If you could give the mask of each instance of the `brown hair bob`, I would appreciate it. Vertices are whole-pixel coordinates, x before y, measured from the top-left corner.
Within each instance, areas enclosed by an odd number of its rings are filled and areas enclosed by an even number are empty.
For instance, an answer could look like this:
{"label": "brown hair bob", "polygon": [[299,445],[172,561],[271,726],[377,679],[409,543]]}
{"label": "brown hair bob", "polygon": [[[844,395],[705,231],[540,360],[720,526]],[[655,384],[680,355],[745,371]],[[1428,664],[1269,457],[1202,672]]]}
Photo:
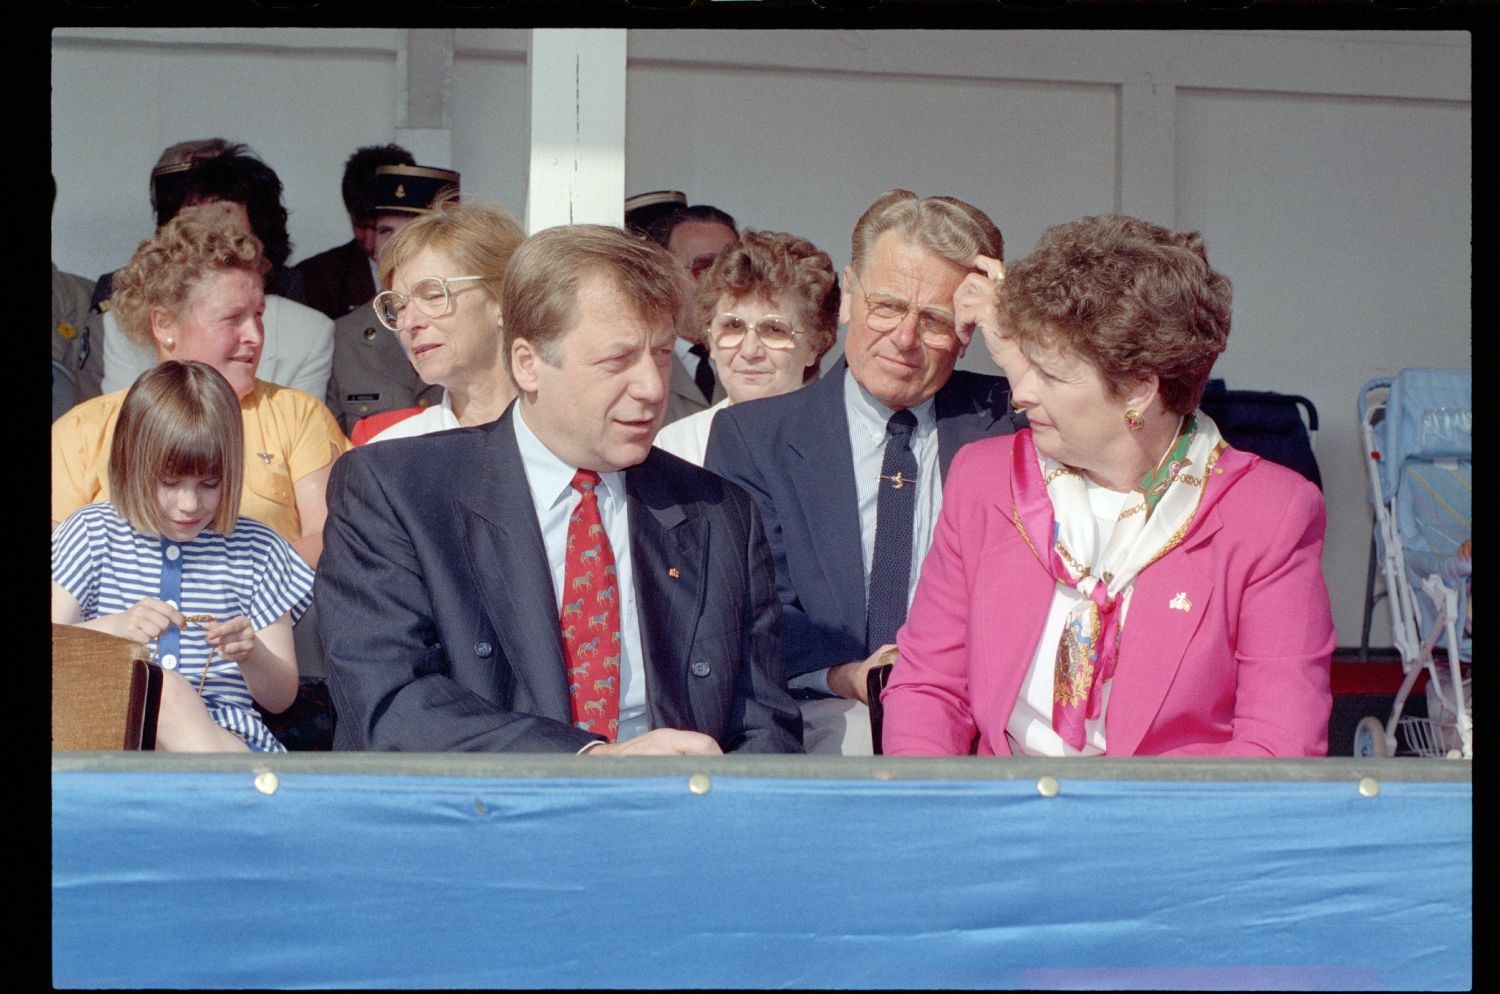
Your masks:
{"label": "brown hair bob", "polygon": [[179,476],[220,477],[220,496],[218,510],[208,529],[230,535],[238,517],[244,466],[242,410],[232,387],[214,368],[203,362],[167,360],[142,374],[127,392],[114,428],[108,464],[110,500],[120,515],[136,530],[146,535],[162,535],[164,523],[155,490],[160,479]]}

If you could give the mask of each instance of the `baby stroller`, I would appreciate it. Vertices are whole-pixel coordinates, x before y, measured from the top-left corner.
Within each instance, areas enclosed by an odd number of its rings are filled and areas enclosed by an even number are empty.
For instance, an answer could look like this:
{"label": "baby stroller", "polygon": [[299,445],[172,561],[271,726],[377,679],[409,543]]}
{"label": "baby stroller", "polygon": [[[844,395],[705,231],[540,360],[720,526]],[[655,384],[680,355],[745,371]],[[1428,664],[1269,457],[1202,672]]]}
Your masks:
{"label": "baby stroller", "polygon": [[[1472,535],[1472,430],[1471,373],[1462,370],[1406,369],[1393,378],[1372,380],[1362,388],[1358,404],[1374,513],[1374,533],[1391,619],[1392,636],[1405,674],[1387,721],[1366,716],[1355,730],[1354,756],[1395,756],[1398,726],[1410,750],[1420,756],[1460,756],[1472,759],[1472,701],[1464,671],[1471,662],[1471,633],[1467,624],[1472,562],[1459,556],[1459,546]],[[1428,719],[1402,715],[1406,701],[1419,675],[1428,675]]]}

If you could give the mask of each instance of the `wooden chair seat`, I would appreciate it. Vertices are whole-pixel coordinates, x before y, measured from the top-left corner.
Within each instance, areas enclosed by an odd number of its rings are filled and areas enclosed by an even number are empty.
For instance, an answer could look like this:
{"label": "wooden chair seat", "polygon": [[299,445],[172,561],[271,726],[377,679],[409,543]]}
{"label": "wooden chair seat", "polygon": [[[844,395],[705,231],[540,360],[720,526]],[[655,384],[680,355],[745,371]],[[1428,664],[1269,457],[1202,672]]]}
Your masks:
{"label": "wooden chair seat", "polygon": [[146,647],[119,637],[82,628],[54,623],[52,627],[52,750],[61,751],[154,750],[161,691],[162,670],[150,662]]}

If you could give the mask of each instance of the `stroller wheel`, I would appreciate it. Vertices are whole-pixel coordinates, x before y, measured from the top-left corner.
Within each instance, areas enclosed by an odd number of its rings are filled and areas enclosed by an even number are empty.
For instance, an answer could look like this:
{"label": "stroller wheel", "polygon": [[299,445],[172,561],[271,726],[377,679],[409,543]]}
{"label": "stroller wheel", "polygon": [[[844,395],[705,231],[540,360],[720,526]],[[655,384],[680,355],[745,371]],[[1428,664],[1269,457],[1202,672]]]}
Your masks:
{"label": "stroller wheel", "polygon": [[1386,746],[1385,727],[1378,717],[1368,716],[1360,720],[1355,730],[1353,742],[1353,755],[1357,758],[1383,758],[1389,754]]}

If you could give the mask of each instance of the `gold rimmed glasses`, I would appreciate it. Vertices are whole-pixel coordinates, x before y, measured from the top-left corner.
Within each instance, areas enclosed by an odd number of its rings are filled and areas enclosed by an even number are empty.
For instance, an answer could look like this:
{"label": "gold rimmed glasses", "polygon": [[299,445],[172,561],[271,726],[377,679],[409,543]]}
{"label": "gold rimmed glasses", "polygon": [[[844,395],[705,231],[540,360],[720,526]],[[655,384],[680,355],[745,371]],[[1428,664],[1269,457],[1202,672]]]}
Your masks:
{"label": "gold rimmed glasses", "polygon": [[430,318],[438,318],[446,314],[451,304],[450,284],[482,280],[484,276],[459,276],[455,277],[429,277],[419,280],[411,286],[410,291],[404,294],[394,290],[383,291],[374,297],[373,308],[381,324],[393,331],[398,331],[400,318],[408,304],[414,304],[419,312]]}
{"label": "gold rimmed glasses", "polygon": [[796,345],[797,336],[803,334],[794,329],[788,320],[778,315],[768,315],[752,325],[743,318],[733,312],[720,312],[711,322],[709,332],[718,347],[724,349],[736,348],[742,343],[749,331],[753,329],[762,345],[770,349],[785,351],[793,349]]}
{"label": "gold rimmed glasses", "polygon": [[[895,331],[914,311],[917,316],[917,332],[926,346],[945,351],[954,351],[959,343],[954,318],[951,313],[939,309],[917,307],[908,301],[879,292],[866,292],[861,283],[859,291],[865,302],[867,310],[866,323],[874,330],[883,334]],[[862,281],[851,272],[850,279],[858,283]]]}

